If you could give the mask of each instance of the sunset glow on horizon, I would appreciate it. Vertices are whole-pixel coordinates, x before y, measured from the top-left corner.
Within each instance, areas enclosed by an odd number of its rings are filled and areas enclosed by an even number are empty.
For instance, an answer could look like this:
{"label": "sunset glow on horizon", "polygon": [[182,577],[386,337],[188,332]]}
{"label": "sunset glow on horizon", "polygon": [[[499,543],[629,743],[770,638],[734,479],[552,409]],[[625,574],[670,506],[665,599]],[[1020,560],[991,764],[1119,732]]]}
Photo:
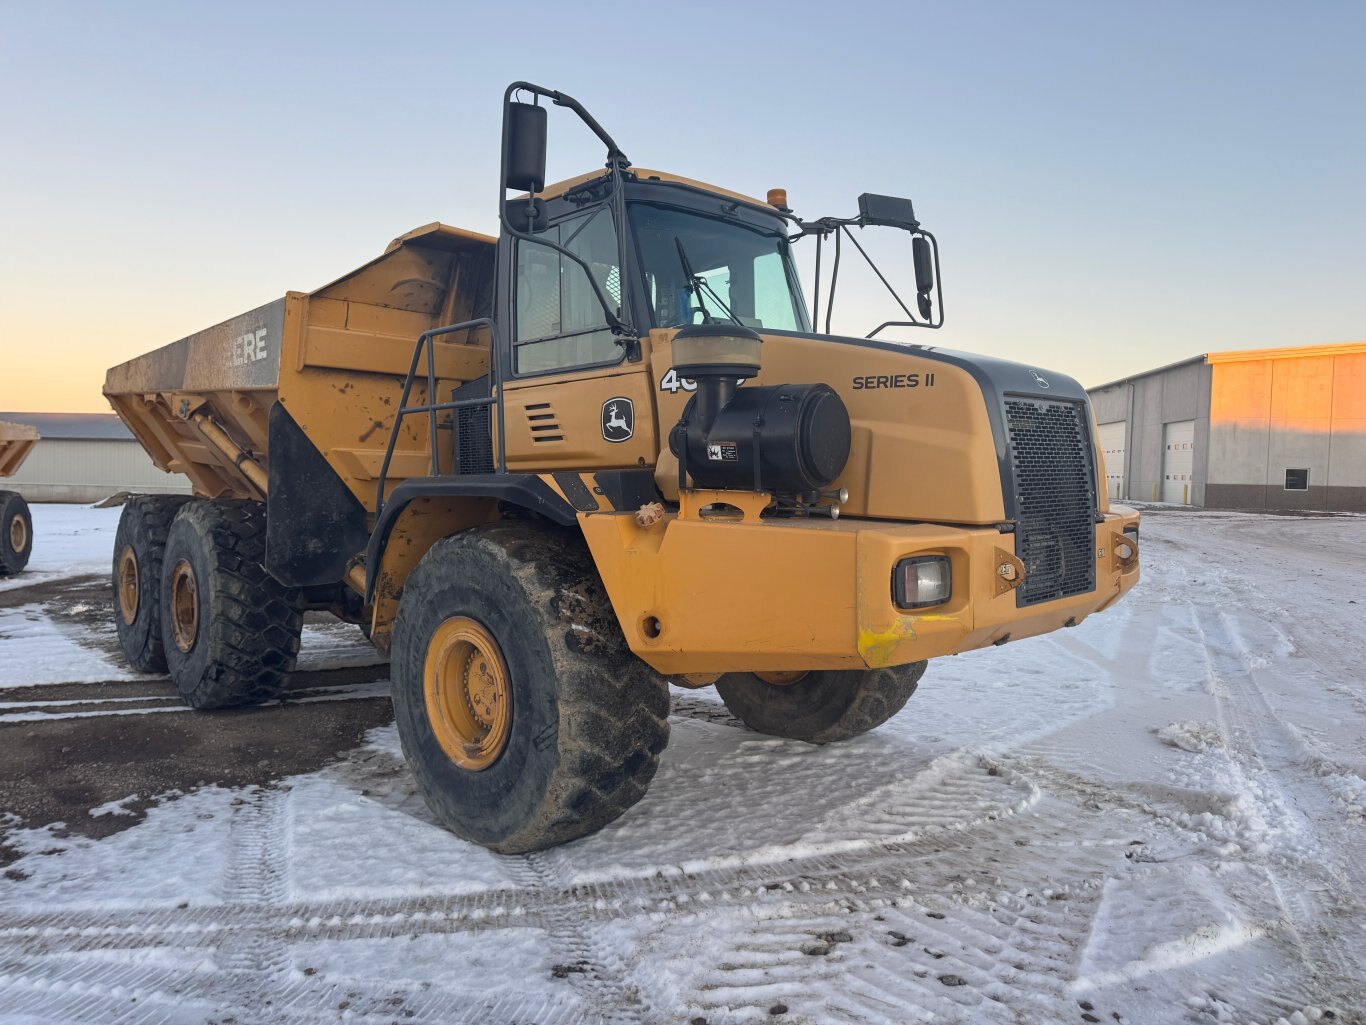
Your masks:
{"label": "sunset glow on horizon", "polygon": [[[501,91],[524,77],[576,95],[637,162],[757,196],[781,186],[800,216],[851,215],[861,191],[906,195],[942,246],[946,327],[899,338],[1029,362],[1095,385],[1208,351],[1360,341],[1365,337],[1366,142],[1360,111],[1366,80],[1360,58],[1366,8],[1343,3],[1305,7],[878,4],[820,4],[691,5],[689,10],[601,4],[591,19],[575,8],[400,4],[391,7],[52,3],[11,9],[0,45],[4,153],[0,174],[0,410],[107,412],[101,389],[106,368],[284,295],[317,288],[380,254],[390,239],[431,220],[494,233]],[[847,252],[833,329],[860,336],[898,311],[872,274]],[[600,145],[558,110],[550,119],[550,177],[601,167]],[[909,245],[875,229],[860,237],[897,283],[909,280]],[[809,300],[812,250],[798,246]]]}

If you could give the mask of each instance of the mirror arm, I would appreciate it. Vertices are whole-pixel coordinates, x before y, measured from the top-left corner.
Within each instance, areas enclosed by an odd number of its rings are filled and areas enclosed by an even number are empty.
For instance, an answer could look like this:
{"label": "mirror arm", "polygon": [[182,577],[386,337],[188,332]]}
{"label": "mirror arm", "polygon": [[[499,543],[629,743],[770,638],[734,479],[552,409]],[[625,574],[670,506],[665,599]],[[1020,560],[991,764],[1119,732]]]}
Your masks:
{"label": "mirror arm", "polygon": [[812,309],[814,313],[813,330],[818,330],[820,302],[821,270],[821,257],[825,235],[822,233],[817,235],[815,267],[814,295]]}
{"label": "mirror arm", "polygon": [[608,151],[608,166],[623,171],[633,165],[611,137],[581,103],[567,94],[551,90],[548,94],[554,104],[571,109],[603,143]]}
{"label": "mirror arm", "polygon": [[841,233],[835,232],[835,252],[832,269],[832,277],[827,305],[826,326],[825,334],[830,334],[831,328],[833,308],[835,298],[841,255]]}
{"label": "mirror arm", "polygon": [[[821,258],[823,243],[827,235],[834,234],[836,249],[826,313],[826,334],[830,332],[839,265],[841,235],[847,235],[887,290],[910,319],[906,321],[886,321],[864,337],[872,338],[886,328],[894,326],[909,326],[936,329],[943,326],[944,315],[938,244],[934,235],[922,228],[918,222],[894,222],[887,220],[872,220],[861,216],[848,218],[824,217],[809,221],[791,218],[799,230],[788,238],[792,244],[807,236],[815,236],[817,240],[813,309],[815,313],[814,330],[819,330],[821,279]],[[923,236],[929,241],[933,257],[935,304],[938,309],[938,320],[919,321],[849,229],[855,226],[862,228],[871,225],[881,225],[904,230],[913,236]]]}
{"label": "mirror arm", "polygon": [[510,101],[514,93],[520,91],[547,98],[556,105],[564,107],[574,112],[580,119],[603,143],[608,151],[608,166],[624,170],[632,165],[609,134],[578,100],[565,93],[524,81],[518,81],[511,84],[505,92],[505,103]]}
{"label": "mirror arm", "polygon": [[850,237],[851,241],[867,263],[874,271],[877,276],[910,319],[914,321],[914,315],[888,280],[852,234],[847,227],[842,227],[843,232]]}
{"label": "mirror arm", "polygon": [[942,293],[942,281],[940,272],[937,239],[929,232],[922,228],[918,232],[930,241],[934,263],[936,304],[939,314],[937,322],[907,321],[886,321],[864,337],[872,338],[888,327],[901,326],[910,326],[933,329],[938,329],[944,325],[944,311]]}
{"label": "mirror arm", "polygon": [[[521,91],[548,98],[557,105],[564,106],[574,111],[608,148],[609,166],[612,170],[615,190],[618,195],[623,194],[621,171],[631,165],[614,141],[578,101],[568,95],[525,81],[515,81],[505,89],[500,185],[506,182],[506,170],[508,117],[506,111],[515,93]],[[633,348],[631,339],[635,339],[634,350],[639,351],[638,333],[632,325],[614,313],[608,299],[585,261],[562,246],[519,230],[509,222],[504,199],[506,188],[500,190],[499,216],[503,229],[512,237],[553,249],[582,268],[607,320],[607,325],[614,333],[627,339],[625,345],[629,356]],[[620,218],[614,218],[617,222],[619,272],[622,295],[621,310],[626,310],[628,290],[624,272],[625,250],[623,245],[624,231]],[[534,192],[527,198],[534,199]]]}

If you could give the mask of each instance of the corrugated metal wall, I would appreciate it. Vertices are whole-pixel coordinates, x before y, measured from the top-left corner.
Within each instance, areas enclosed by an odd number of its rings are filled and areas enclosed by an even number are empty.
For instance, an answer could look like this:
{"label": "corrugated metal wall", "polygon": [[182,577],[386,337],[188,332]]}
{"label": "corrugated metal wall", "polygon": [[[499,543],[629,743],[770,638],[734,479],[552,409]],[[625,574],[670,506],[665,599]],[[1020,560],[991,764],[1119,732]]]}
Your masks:
{"label": "corrugated metal wall", "polygon": [[148,493],[191,493],[188,477],[160,472],[136,440],[104,440],[42,439],[14,477],[0,480],[0,490],[18,491],[30,502],[57,502],[90,503],[99,501],[121,491]]}

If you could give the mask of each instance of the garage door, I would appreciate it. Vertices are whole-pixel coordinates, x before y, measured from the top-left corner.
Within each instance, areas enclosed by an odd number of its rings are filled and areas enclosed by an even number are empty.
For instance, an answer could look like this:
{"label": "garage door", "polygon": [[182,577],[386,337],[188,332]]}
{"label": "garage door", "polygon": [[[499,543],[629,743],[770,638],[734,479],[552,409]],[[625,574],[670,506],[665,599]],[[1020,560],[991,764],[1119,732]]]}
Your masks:
{"label": "garage door", "polygon": [[1162,502],[1186,505],[1191,503],[1193,484],[1194,421],[1168,422],[1164,427],[1164,440]]}
{"label": "garage door", "polygon": [[1126,430],[1127,425],[1125,421],[1119,421],[1099,425],[1099,440],[1105,464],[1107,494],[1112,499],[1123,499],[1123,491],[1125,460]]}

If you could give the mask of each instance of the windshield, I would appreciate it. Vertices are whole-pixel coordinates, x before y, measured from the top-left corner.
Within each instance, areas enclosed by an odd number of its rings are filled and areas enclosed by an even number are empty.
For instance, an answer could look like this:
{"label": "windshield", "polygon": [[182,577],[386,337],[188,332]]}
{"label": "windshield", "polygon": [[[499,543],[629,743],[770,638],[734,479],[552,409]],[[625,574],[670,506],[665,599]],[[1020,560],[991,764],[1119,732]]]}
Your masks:
{"label": "windshield", "polygon": [[660,205],[637,202],[630,204],[630,219],[642,260],[643,280],[655,327],[672,327],[712,321],[735,322],[756,329],[809,331],[809,322],[792,264],[788,241],[782,232]]}

